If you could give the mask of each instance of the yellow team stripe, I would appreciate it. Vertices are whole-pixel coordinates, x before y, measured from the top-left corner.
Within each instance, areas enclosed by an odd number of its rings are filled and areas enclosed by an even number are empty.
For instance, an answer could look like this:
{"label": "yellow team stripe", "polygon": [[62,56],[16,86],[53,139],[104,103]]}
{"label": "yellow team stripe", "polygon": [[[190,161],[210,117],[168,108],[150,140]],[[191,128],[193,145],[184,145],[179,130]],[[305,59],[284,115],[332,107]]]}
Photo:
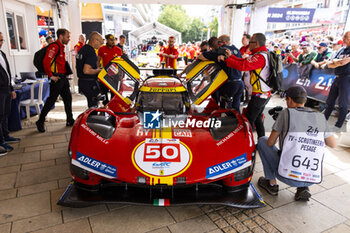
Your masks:
{"label": "yellow team stripe", "polygon": [[[154,138],[165,139],[171,139],[172,137],[172,132],[171,128],[164,128],[160,129],[154,129],[152,133],[152,137]],[[173,185],[173,178],[174,176],[165,177],[149,176],[151,185],[162,184]],[[164,170],[160,170],[159,173],[160,176],[164,175]]]}
{"label": "yellow team stripe", "polygon": [[131,100],[127,97],[124,97],[119,94],[108,82],[104,79],[107,73],[105,69],[103,69],[98,75],[98,79],[112,91],[115,95],[119,96],[119,98],[123,100],[126,104],[130,105],[131,104]]}
{"label": "yellow team stripe", "polygon": [[182,92],[186,91],[185,87],[181,86],[182,87],[149,87],[143,86],[138,90],[145,92],[165,92],[169,93],[174,92]]}
{"label": "yellow team stripe", "polygon": [[203,61],[201,62],[189,71],[189,72],[186,76],[186,80],[188,80],[192,78],[203,69],[208,65],[216,62],[210,61]]}
{"label": "yellow team stripe", "polygon": [[225,82],[228,78],[227,74],[222,70],[217,74],[217,75],[214,81],[210,86],[207,91],[198,98],[194,103],[194,104],[199,105],[201,103],[211,94]]}

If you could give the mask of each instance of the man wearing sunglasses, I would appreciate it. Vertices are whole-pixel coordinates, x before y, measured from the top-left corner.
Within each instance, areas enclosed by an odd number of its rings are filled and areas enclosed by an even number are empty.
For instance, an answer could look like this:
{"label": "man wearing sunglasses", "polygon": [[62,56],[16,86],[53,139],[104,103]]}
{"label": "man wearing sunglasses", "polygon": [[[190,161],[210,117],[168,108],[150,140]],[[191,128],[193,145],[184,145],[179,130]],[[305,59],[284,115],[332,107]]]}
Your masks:
{"label": "man wearing sunglasses", "polygon": [[249,49],[252,53],[249,57],[244,59],[236,56],[232,54],[230,50],[226,50],[227,54],[227,58],[224,56],[219,56],[217,61],[225,61],[228,67],[231,67],[241,71],[250,71],[245,73],[245,84],[249,86],[249,90],[251,90],[251,99],[248,104],[246,116],[250,123],[253,128],[255,125],[258,136],[259,137],[265,136],[265,131],[263,123],[261,116],[264,110],[265,106],[268,102],[271,96],[271,88],[264,82],[260,80],[260,78],[266,81],[270,74],[268,58],[267,57],[267,49],[265,45],[266,41],[265,35],[261,33],[255,33],[251,38],[249,42]]}

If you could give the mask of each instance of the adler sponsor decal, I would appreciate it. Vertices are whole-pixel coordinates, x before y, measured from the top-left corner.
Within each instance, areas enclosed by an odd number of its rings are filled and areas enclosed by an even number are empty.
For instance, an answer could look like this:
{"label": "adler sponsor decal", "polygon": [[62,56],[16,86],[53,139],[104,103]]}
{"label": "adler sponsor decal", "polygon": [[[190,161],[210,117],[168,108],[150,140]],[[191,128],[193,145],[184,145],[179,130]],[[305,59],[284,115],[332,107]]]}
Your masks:
{"label": "adler sponsor decal", "polygon": [[247,161],[247,154],[245,153],[235,158],[207,168],[206,173],[206,178],[209,179],[216,179],[223,176],[234,173],[235,172],[247,167],[251,165],[251,161]]}
{"label": "adler sponsor decal", "polygon": [[108,178],[117,178],[117,169],[116,167],[100,161],[83,154],[79,152],[77,152],[77,156],[76,160],[72,158],[72,164],[73,164],[84,169],[102,176],[104,176]]}

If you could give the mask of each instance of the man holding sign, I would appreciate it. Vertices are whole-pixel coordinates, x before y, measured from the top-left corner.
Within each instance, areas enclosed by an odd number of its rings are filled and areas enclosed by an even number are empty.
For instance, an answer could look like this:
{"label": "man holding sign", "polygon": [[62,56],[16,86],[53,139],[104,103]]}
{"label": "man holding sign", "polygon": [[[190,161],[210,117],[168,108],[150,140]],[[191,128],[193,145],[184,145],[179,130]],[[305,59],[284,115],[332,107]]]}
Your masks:
{"label": "man holding sign", "polygon": [[[321,113],[315,112],[310,109],[303,108],[307,98],[307,94],[304,88],[300,86],[289,87],[286,94],[287,109],[282,110],[273,126],[269,138],[265,137],[259,138],[257,147],[263,164],[264,172],[265,177],[259,177],[258,185],[272,195],[278,195],[278,188],[276,178],[290,186],[297,187],[297,191],[295,195],[295,201],[299,200],[308,201],[311,196],[308,187],[314,183],[321,183],[322,179],[322,163],[325,145],[334,148],[336,145],[335,137],[329,132],[327,122],[325,118]],[[280,151],[275,145],[278,137],[280,144]]]}

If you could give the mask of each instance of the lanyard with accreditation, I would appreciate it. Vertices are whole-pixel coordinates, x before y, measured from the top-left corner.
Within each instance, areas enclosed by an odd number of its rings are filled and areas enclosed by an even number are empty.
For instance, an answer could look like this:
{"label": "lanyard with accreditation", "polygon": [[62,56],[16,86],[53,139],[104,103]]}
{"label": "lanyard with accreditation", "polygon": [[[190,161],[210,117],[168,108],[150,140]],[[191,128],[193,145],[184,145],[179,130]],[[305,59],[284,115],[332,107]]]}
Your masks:
{"label": "lanyard with accreditation", "polygon": [[326,129],[326,122],[324,117],[322,114],[308,110],[302,109],[288,109],[289,117],[289,129],[283,143],[283,147],[279,164],[278,171],[279,175],[286,178],[302,182],[319,183],[322,181],[322,164],[325,148],[324,133]]}

